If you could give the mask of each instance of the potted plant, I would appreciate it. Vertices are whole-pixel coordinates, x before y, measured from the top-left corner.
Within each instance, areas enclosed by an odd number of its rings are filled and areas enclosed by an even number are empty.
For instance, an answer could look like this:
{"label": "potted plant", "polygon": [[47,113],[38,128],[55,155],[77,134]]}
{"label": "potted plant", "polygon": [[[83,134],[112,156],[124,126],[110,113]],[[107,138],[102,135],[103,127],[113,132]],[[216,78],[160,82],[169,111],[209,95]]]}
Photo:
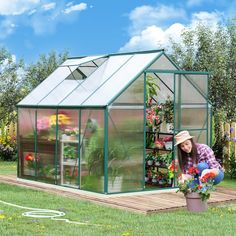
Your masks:
{"label": "potted plant", "polygon": [[154,157],[153,159],[153,154],[152,153],[148,153],[146,156],[146,162],[148,166],[152,166],[153,165]]}
{"label": "potted plant", "polygon": [[[96,178],[100,177],[104,178],[104,130],[100,128],[97,128],[97,129],[92,135],[89,141],[87,149],[85,153],[85,159],[87,164],[89,175],[90,176],[96,176]],[[111,181],[111,185],[114,185],[116,178],[120,176],[122,172],[123,161],[128,158],[128,153],[126,148],[119,139],[111,138],[109,139],[108,160],[108,170],[109,180]],[[104,182],[104,179],[101,181]]]}
{"label": "potted plant", "polygon": [[73,128],[71,127],[69,128],[64,129],[62,136],[62,139],[65,140],[76,140],[79,134],[79,132],[78,128],[74,127]]}
{"label": "potted plant", "polygon": [[73,159],[76,159],[77,155],[76,157],[77,152],[76,149],[77,151],[76,147],[68,144],[69,145],[65,145],[63,151],[63,155],[65,159],[66,160],[71,159],[75,160]]}
{"label": "potted plant", "polygon": [[215,190],[213,186],[213,179],[216,175],[213,173],[208,173],[202,176],[199,176],[199,170],[195,167],[191,167],[188,171],[189,174],[181,174],[181,175],[178,180],[178,184],[179,190],[178,188],[177,192],[179,191],[183,193],[186,199],[187,207],[189,211],[197,212],[206,211],[207,209],[207,201],[210,197],[210,192]]}

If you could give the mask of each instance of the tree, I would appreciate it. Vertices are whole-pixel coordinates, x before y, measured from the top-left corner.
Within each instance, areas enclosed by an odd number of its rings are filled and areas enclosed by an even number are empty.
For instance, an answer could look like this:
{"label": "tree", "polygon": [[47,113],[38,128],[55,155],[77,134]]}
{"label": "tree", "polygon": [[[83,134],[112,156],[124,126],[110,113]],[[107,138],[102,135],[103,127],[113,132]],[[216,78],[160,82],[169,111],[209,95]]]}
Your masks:
{"label": "tree", "polygon": [[211,79],[209,85],[209,98],[213,106],[213,110],[215,113],[219,109],[225,113],[228,120],[236,120],[236,97],[235,93],[236,79],[236,29],[235,21],[231,21],[227,26],[219,25],[216,29],[212,29],[204,25],[200,24],[195,28],[190,28],[184,31],[182,35],[182,44],[172,41],[171,48],[172,49],[171,58],[179,64],[182,69],[196,71],[207,71],[211,73]]}
{"label": "tree", "polygon": [[56,52],[52,51],[47,55],[44,54],[40,55],[39,60],[34,64],[29,65],[26,69],[25,80],[25,87],[28,92],[29,92],[36,87],[45,79],[61,64],[68,58],[68,52],[64,52],[57,55]]}
{"label": "tree", "polygon": [[22,96],[22,89],[21,91],[22,79],[21,74],[24,65],[22,60],[18,63],[17,64],[14,60],[14,56],[11,55],[5,48],[1,48],[0,51],[0,72],[1,70],[0,77],[0,120],[2,124],[3,122],[7,125],[16,119],[15,105],[21,100]]}

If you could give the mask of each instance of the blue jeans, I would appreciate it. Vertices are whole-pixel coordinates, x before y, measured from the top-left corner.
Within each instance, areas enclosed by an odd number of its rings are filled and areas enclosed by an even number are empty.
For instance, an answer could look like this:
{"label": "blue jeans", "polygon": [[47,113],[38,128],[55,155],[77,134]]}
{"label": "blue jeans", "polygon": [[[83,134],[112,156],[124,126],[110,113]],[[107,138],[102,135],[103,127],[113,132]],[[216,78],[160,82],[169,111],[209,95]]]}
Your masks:
{"label": "blue jeans", "polygon": [[[223,179],[224,178],[224,174],[223,170],[220,170],[218,175],[213,178],[214,184],[215,185],[219,184]],[[199,170],[200,171],[199,176],[201,175],[202,171],[206,169],[210,169],[208,164],[206,162],[202,162],[198,164],[197,167]]]}

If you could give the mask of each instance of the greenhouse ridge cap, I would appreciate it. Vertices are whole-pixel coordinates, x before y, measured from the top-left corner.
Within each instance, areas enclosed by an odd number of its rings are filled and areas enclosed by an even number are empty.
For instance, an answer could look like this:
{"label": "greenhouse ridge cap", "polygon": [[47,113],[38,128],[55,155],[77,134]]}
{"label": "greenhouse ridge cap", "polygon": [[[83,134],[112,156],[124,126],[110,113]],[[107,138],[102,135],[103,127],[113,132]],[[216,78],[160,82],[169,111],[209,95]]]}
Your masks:
{"label": "greenhouse ridge cap", "polygon": [[164,49],[157,49],[155,50],[139,51],[126,52],[118,53],[103,54],[99,55],[89,55],[85,56],[71,57],[67,58],[70,59],[80,59],[85,57],[94,56],[98,56],[105,57],[109,56],[124,55],[135,54],[150,53],[160,52],[164,52]]}

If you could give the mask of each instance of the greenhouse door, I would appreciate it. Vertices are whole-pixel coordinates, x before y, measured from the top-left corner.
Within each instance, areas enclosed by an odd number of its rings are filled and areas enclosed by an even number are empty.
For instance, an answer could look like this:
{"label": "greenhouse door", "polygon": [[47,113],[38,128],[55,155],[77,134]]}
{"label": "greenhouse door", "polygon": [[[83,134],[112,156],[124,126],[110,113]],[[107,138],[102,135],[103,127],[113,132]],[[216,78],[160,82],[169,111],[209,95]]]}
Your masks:
{"label": "greenhouse door", "polygon": [[209,105],[208,100],[208,73],[200,72],[184,72],[180,72],[174,73],[174,100],[175,108],[174,106],[175,128],[176,132],[183,130],[187,130],[193,135],[196,142],[211,144],[210,134],[211,126],[211,114]]}
{"label": "greenhouse door", "polygon": [[[211,116],[208,100],[208,73],[200,72],[192,72],[173,70],[156,70],[152,69],[147,71],[146,80],[146,91],[146,103],[146,153],[144,165],[145,173],[145,188],[154,188],[173,187],[175,184],[175,178],[173,170],[172,161],[175,157],[174,140],[174,134],[175,134],[182,130],[188,130],[195,138],[196,142],[200,142],[210,144]],[[157,88],[153,94],[153,88]],[[149,90],[148,86],[152,87]]]}

